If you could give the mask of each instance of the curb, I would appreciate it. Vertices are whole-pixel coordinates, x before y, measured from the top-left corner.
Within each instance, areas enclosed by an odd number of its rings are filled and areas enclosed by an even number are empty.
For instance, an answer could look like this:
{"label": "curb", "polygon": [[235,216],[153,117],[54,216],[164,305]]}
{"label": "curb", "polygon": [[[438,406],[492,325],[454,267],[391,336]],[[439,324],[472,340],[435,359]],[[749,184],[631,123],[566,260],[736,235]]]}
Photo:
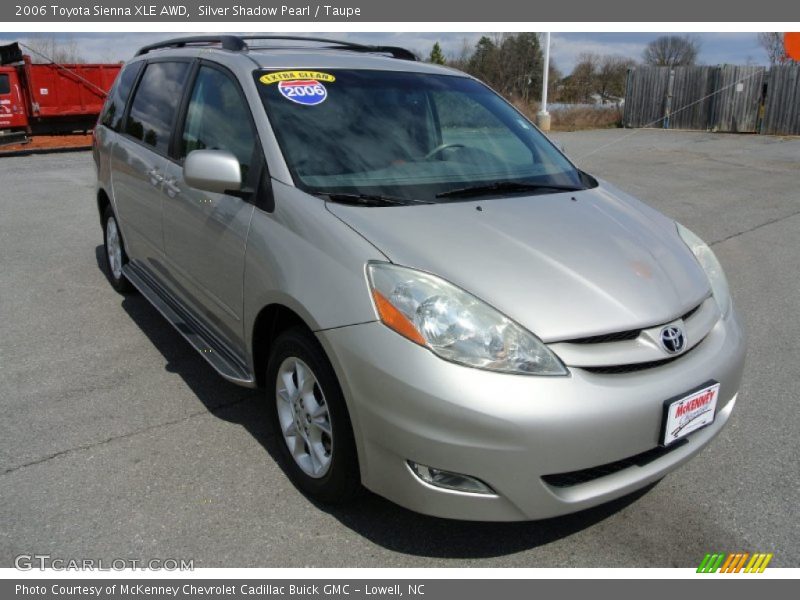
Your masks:
{"label": "curb", "polygon": [[67,147],[53,148],[42,148],[24,149],[6,152],[0,151],[0,158],[11,157],[25,156],[39,154],[64,153],[71,152],[87,151],[92,149],[92,145],[88,145],[84,146]]}

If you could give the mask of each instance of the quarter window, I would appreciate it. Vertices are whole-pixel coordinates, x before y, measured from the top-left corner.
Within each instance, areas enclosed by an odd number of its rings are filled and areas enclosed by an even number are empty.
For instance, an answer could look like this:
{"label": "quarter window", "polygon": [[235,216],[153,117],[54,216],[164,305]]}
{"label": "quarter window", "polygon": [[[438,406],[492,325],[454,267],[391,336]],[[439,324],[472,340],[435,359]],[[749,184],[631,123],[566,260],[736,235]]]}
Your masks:
{"label": "quarter window", "polygon": [[9,76],[6,74],[0,74],[0,94],[10,94],[10,87]]}
{"label": "quarter window", "polygon": [[189,68],[189,62],[156,62],[148,64],[133,99],[125,129],[126,133],[165,154],[167,153],[170,135],[175,115],[184,89]]}
{"label": "quarter window", "polygon": [[229,77],[218,69],[202,66],[198,72],[191,98],[187,110],[185,124],[181,141],[181,158],[194,150],[205,149],[227,150],[236,156],[242,169],[242,180],[246,180],[252,162],[256,140],[249,111],[235,82]]}
{"label": "quarter window", "polygon": [[101,123],[106,126],[117,131],[121,128],[124,109],[134,83],[143,63],[137,62],[126,66],[119,75],[111,91],[101,119]]}

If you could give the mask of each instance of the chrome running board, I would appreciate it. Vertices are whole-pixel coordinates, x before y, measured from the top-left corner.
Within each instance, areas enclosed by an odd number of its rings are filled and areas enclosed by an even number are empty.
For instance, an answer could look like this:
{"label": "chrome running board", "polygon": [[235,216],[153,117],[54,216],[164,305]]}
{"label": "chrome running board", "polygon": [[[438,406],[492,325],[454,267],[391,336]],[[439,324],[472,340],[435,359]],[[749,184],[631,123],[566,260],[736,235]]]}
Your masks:
{"label": "chrome running board", "polygon": [[122,267],[124,275],[131,283],[220,375],[227,380],[245,387],[256,387],[255,378],[248,368],[225,345],[220,342],[192,315],[171,297],[169,293],[143,269],[132,261]]}

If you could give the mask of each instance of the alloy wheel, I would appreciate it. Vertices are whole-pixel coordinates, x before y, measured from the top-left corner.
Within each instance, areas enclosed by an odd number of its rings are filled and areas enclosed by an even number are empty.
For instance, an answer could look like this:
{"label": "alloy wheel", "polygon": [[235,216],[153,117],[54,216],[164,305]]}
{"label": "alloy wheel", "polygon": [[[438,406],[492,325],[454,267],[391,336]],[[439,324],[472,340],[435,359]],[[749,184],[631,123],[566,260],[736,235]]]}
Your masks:
{"label": "alloy wheel", "polygon": [[309,366],[297,357],[289,357],[282,362],[278,370],[276,381],[276,394],[277,412],[281,431],[285,442],[294,460],[304,473],[315,479],[323,478],[330,469],[333,449],[333,434],[328,405],[321,387],[316,376]]}

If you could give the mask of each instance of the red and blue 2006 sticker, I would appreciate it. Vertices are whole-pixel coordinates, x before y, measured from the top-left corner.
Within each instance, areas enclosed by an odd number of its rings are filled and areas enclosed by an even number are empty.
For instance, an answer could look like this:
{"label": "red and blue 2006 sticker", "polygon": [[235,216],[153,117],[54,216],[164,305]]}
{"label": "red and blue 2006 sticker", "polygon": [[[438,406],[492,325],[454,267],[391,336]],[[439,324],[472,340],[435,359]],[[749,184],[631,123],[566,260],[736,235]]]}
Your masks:
{"label": "red and blue 2006 sticker", "polygon": [[335,77],[326,72],[302,71],[284,71],[268,73],[260,77],[259,81],[263,84],[268,85],[277,83],[279,91],[283,97],[298,104],[312,106],[320,104],[327,99],[327,90],[324,83],[334,83]]}

